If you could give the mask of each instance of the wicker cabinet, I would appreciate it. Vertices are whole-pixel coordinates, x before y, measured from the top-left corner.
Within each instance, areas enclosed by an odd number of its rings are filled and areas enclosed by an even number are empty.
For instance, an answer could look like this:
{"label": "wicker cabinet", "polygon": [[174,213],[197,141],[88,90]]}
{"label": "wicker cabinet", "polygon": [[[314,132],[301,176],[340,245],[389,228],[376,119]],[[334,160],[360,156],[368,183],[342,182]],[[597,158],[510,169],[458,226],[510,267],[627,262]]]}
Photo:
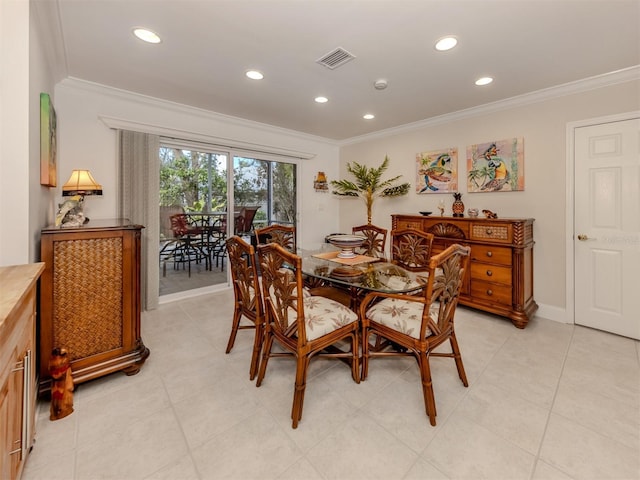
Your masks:
{"label": "wicker cabinet", "polygon": [[460,303],[472,307],[509,318],[517,328],[524,328],[538,307],[533,298],[533,219],[502,219],[431,217],[411,215],[392,215],[392,229],[413,228],[435,234],[433,253],[438,253],[454,242],[471,246],[470,265],[464,281]]}
{"label": "wicker cabinet", "polygon": [[141,340],[140,321],[140,260],[141,226],[130,224],[127,220],[94,221],[78,228],[63,228],[55,227],[43,229],[41,237],[41,260],[47,264],[42,276],[40,336],[40,391],[48,390],[50,386],[48,363],[53,348],[66,348],[69,352],[74,383],[80,383],[120,370],[129,375],[136,374],[150,353]]}
{"label": "wicker cabinet", "polygon": [[36,397],[35,355],[36,293],[37,282],[44,267],[42,263],[35,264],[0,267],[0,355],[0,479],[15,479],[20,477],[27,456],[33,443],[35,419]]}

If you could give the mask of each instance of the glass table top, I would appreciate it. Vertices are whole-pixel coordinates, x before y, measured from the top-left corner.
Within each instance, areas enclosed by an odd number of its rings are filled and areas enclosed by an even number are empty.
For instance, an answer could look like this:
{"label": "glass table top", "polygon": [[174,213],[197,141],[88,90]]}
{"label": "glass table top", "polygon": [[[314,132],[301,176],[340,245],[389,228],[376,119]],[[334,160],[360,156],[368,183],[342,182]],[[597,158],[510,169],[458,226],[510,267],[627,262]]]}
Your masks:
{"label": "glass table top", "polygon": [[302,270],[305,275],[349,287],[373,291],[399,293],[411,292],[420,289],[426,284],[427,272],[413,272],[383,260],[369,261],[371,257],[359,256],[363,258],[350,259],[348,264],[343,263],[338,259],[321,258],[317,255],[324,256],[332,250],[325,249],[314,251],[299,251],[298,253],[302,258]]}

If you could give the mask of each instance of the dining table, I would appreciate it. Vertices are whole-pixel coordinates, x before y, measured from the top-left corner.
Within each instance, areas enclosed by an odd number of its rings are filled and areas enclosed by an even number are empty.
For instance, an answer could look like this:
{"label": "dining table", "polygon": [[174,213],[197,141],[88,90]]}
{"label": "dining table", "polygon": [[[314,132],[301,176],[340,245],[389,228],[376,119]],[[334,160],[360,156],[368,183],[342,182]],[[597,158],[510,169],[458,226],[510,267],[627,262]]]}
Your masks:
{"label": "dining table", "polygon": [[[359,309],[362,299],[370,292],[380,292],[412,295],[421,293],[426,285],[428,278],[428,273],[408,270],[400,266],[380,258],[357,254],[350,258],[339,258],[340,249],[328,244],[321,249],[317,250],[298,250],[297,254],[302,258],[302,272],[305,277],[305,284],[310,287],[323,286],[331,286],[349,293],[349,308],[359,315]],[[369,348],[374,351],[381,351],[389,347],[396,349],[402,348],[397,345],[384,339],[377,338],[375,344],[370,344]]]}

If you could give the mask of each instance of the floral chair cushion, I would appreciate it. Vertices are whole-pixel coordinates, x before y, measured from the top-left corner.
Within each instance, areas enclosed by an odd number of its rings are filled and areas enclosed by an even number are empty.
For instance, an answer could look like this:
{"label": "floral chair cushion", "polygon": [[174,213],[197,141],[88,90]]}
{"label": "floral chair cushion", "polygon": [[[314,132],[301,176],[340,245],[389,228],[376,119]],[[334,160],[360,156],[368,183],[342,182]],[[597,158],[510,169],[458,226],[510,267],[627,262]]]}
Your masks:
{"label": "floral chair cushion", "polygon": [[[367,318],[371,320],[417,339],[419,338],[424,303],[393,298],[386,298],[373,306],[367,312]],[[433,303],[430,309],[430,315],[433,321],[437,323],[438,303]],[[426,338],[432,335],[431,329],[427,328],[426,333]]]}
{"label": "floral chair cushion", "polygon": [[[319,296],[304,296],[305,325],[307,340],[314,340],[342,327],[358,320],[357,314],[345,306],[331,299]],[[289,311],[289,322],[296,322],[296,312],[290,308]]]}

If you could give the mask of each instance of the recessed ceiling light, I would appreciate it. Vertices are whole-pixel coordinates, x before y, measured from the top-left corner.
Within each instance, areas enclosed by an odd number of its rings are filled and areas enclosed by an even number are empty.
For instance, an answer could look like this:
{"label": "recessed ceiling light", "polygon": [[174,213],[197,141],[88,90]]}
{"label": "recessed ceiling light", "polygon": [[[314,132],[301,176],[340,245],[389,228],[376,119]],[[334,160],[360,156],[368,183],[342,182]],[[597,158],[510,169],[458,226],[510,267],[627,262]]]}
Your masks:
{"label": "recessed ceiling light", "polygon": [[457,45],[457,41],[458,42],[456,38],[452,36],[448,36],[440,39],[436,42],[435,46],[436,50],[441,51],[445,51],[449,50],[453,48]]}
{"label": "recessed ceiling light", "polygon": [[319,96],[315,98],[315,102],[320,103],[324,103],[328,102],[328,98],[327,98],[323,96]]}
{"label": "recessed ceiling light", "polygon": [[367,120],[370,120],[375,118],[376,117],[372,114],[367,114],[363,115],[363,118]]}
{"label": "recessed ceiling light", "polygon": [[160,38],[157,34],[150,30],[143,28],[135,28],[132,33],[138,38],[146,42],[156,44],[161,42]]}
{"label": "recessed ceiling light", "polygon": [[493,78],[491,77],[481,77],[475,81],[475,85],[480,86],[488,85],[489,84],[493,82]]}
{"label": "recessed ceiling light", "polygon": [[256,80],[260,80],[264,78],[264,75],[260,72],[255,70],[251,70],[246,72],[246,76],[251,79]]}

